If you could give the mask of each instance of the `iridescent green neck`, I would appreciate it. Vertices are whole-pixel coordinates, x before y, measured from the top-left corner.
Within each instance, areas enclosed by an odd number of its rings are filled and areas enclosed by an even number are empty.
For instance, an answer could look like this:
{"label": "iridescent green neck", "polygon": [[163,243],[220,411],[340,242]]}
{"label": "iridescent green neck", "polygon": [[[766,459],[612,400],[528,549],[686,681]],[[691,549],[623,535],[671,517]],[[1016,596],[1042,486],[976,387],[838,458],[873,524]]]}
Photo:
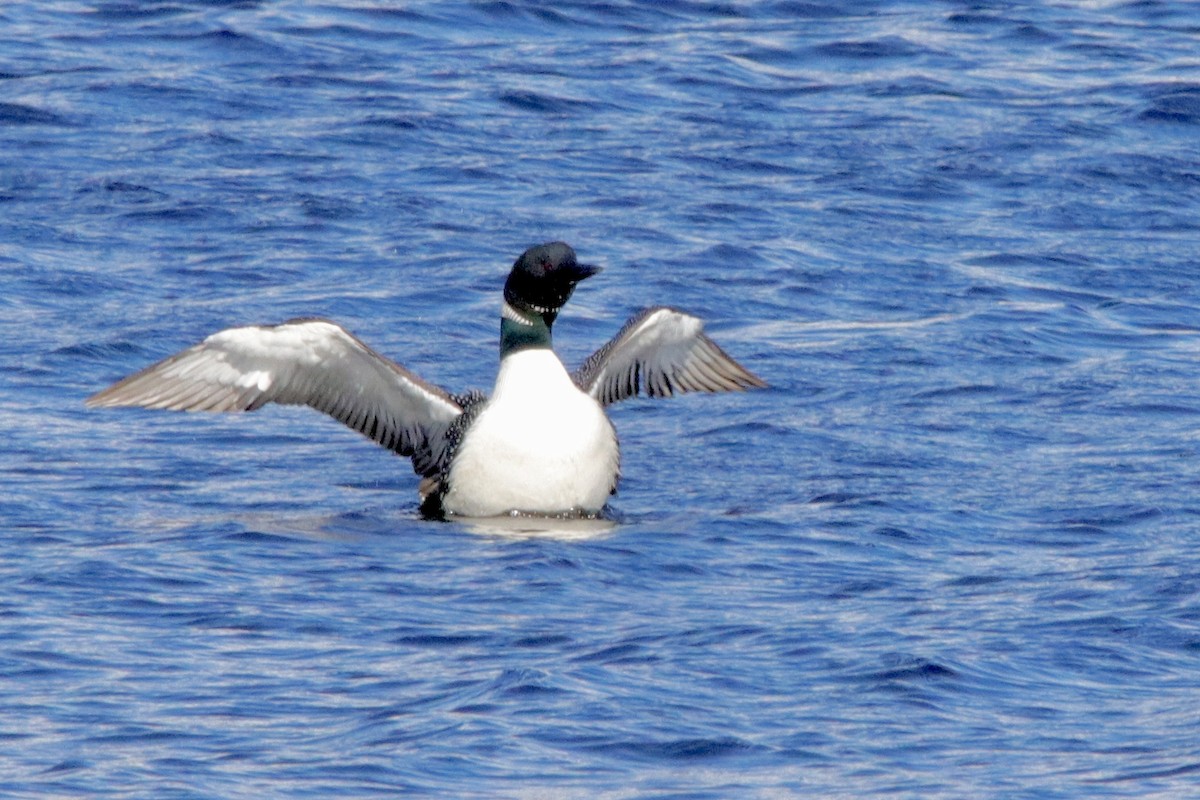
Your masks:
{"label": "iridescent green neck", "polygon": [[511,353],[526,349],[537,348],[551,348],[551,324],[555,315],[529,311],[521,312],[506,303],[502,314],[500,342],[500,357],[502,358]]}

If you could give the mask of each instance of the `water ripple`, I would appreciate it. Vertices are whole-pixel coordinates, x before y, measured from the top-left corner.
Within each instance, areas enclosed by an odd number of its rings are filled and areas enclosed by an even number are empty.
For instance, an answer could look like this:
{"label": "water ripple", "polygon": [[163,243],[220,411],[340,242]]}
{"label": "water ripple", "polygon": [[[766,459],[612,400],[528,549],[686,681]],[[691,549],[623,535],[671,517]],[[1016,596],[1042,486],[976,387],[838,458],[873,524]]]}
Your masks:
{"label": "water ripple", "polygon": [[[527,796],[1185,797],[1196,778],[1198,434],[1197,156],[1194,15],[1184,3],[931,6],[891,2],[441,3],[14,3],[0,5],[0,360],[4,560],[0,563],[1,793],[7,796]],[[100,413],[81,404],[98,387],[229,325],[328,315],[428,379],[452,389],[490,385],[495,373],[496,292],[515,254],[533,242],[561,238],[606,271],[578,291],[554,329],[563,360],[577,364],[639,307],[666,302],[704,316],[713,339],[769,381],[770,391],[622,403],[611,410],[621,438],[623,480],[609,520],[424,523],[409,466],[303,408],[225,417]]]}

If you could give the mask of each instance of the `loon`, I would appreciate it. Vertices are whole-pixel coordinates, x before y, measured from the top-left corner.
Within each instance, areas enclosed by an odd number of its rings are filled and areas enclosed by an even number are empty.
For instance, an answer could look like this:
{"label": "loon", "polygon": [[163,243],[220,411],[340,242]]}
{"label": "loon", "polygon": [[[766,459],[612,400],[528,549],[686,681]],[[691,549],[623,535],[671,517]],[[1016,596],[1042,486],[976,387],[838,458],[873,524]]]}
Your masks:
{"label": "loon", "polygon": [[319,318],[297,318],[281,324],[228,328],[87,398],[86,406],[229,412],[256,410],[268,403],[308,406],[329,415],[411,461],[420,480],[420,513],[433,519],[511,515],[594,517],[601,514],[619,478],[619,445],[604,407],[640,393],[657,398],[690,391],[720,392],[767,386],[704,334],[702,320],[667,306],[650,307],[633,316],[610,340],[570,374],[551,348],[551,328],[578,283],[600,272],[600,267],[579,263],[573,249],[561,241],[528,248],[515,262],[504,285],[500,333],[500,366],[490,397],[478,391],[453,395],[376,352],[335,322]]}

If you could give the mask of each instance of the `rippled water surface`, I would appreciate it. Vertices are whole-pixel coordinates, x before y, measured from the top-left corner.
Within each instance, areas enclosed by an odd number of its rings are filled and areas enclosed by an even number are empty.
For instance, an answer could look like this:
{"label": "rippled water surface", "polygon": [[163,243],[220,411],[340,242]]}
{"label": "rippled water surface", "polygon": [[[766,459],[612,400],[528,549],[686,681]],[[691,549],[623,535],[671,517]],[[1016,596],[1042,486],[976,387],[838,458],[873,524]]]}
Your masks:
{"label": "rippled water surface", "polygon": [[[1196,400],[1200,336],[1200,10],[1187,2],[331,3],[11,2],[0,5],[0,529],[0,794],[10,797],[833,797],[1178,798],[1200,793],[1200,401]],[[625,475],[610,524],[523,527],[421,521],[409,465],[311,411],[276,408],[230,418],[84,409],[87,394],[226,325],[327,315],[430,380],[454,390],[490,386],[496,364],[498,288],[520,250],[561,238],[606,272],[581,287],[555,329],[560,354],[575,365],[643,305],[668,303],[700,314],[724,348],[771,383],[769,391],[616,405]]]}

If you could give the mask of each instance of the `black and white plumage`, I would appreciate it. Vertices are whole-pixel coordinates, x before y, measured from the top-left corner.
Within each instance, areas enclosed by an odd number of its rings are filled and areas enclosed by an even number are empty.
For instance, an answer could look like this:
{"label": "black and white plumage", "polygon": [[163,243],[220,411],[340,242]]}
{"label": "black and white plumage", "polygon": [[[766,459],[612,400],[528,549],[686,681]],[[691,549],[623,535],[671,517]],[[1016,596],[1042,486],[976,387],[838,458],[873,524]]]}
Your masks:
{"label": "black and white plumage", "polygon": [[306,405],[331,416],[396,453],[411,458],[421,481],[422,509],[428,515],[489,516],[506,513],[595,515],[615,490],[620,469],[616,435],[602,407],[643,392],[652,398],[690,391],[725,391],[766,386],[704,335],[701,320],[672,308],[656,307],[639,313],[571,375],[551,351],[550,328],[577,283],[600,270],[576,263],[574,251],[563,243],[551,243],[526,250],[514,265],[506,285],[501,327],[501,365],[491,397],[475,392],[458,396],[427,382],[374,350],[331,320],[301,318],[277,325],[230,328],[120,381],[87,399],[92,407],[132,406],[185,411],[253,411],[269,403]]}

